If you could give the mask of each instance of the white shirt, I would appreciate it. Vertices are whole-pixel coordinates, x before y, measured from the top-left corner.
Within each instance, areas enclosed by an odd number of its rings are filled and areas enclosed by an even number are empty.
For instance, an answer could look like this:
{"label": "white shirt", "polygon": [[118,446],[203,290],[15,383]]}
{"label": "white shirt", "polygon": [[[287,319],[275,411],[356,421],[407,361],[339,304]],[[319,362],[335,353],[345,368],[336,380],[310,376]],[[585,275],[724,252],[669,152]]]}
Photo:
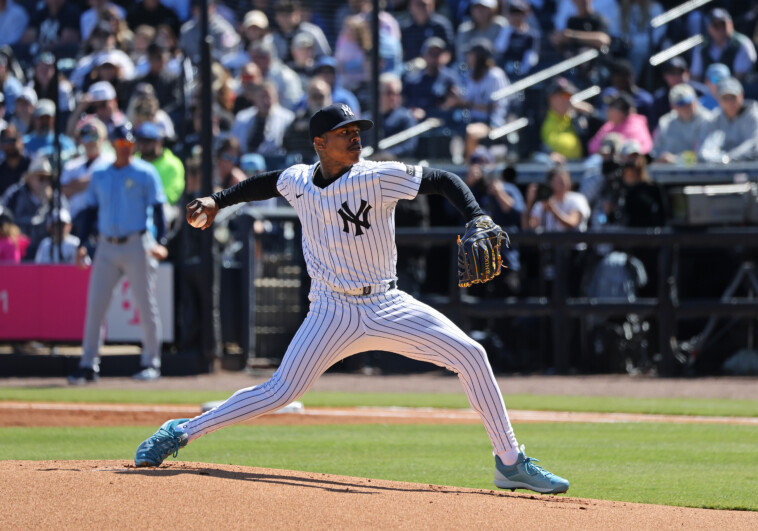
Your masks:
{"label": "white shirt", "polygon": [[[95,170],[103,168],[113,162],[116,159],[112,153],[101,153],[91,164],[87,165],[87,159],[86,155],[80,156],[70,160],[65,164],[61,174],[61,185],[66,185],[71,183],[72,181],[84,178],[91,178],[92,174]],[[73,219],[82,210],[86,207],[86,190],[85,190],[74,195],[69,198],[69,210]]]}
{"label": "white shirt", "polygon": [[[587,224],[591,211],[587,199],[580,193],[569,191],[565,195],[562,201],[556,203],[557,209],[564,214],[567,215],[574,211],[578,211],[581,216],[581,221],[575,230],[582,232],[587,230]],[[539,202],[533,206],[531,217],[540,219],[540,224],[547,232],[562,232],[570,230],[558,220],[552,212],[543,209],[543,202]]]}
{"label": "white shirt", "polygon": [[370,285],[385,284],[396,279],[396,254],[394,213],[398,199],[413,199],[417,195],[421,180],[421,167],[395,162],[376,162],[362,160],[324,189],[313,184],[313,175],[316,165],[294,165],[280,175],[277,186],[280,193],[295,209],[301,221],[303,249],[308,272],[313,281],[311,291],[350,290]]}

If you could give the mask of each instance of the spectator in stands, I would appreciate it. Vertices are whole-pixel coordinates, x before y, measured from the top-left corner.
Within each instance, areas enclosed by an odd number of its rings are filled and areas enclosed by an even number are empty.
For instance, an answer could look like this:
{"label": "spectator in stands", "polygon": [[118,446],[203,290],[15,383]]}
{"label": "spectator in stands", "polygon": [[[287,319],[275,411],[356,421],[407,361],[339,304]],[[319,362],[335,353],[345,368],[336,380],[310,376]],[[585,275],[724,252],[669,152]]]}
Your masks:
{"label": "spectator in stands", "polygon": [[[8,126],[8,122],[4,118],[6,114],[5,98],[2,92],[0,90],[0,132]],[[0,163],[2,160],[2,156],[0,156]]]}
{"label": "spectator in stands", "polygon": [[662,163],[695,162],[697,146],[702,132],[711,119],[711,113],[699,104],[695,91],[690,85],[682,83],[673,87],[668,94],[673,110],[662,117],[653,137],[653,148],[650,154],[656,161]]}
{"label": "spectator in stands", "polygon": [[728,66],[721,63],[712,63],[706,70],[704,79],[704,83],[707,88],[706,93],[700,98],[700,102],[703,107],[711,111],[715,110],[719,108],[718,91],[718,84],[722,81],[732,76]]}
{"label": "spectator in stands", "polygon": [[477,38],[484,38],[494,43],[501,31],[508,26],[508,22],[505,18],[498,14],[498,0],[472,0],[470,3],[470,19],[462,23],[457,30],[455,45],[456,53],[456,62],[460,64],[465,63],[466,60],[465,55],[468,43]]}
{"label": "spectator in stands", "polygon": [[539,63],[539,54],[541,43],[541,36],[539,28],[532,26],[529,19],[531,12],[531,6],[527,0],[511,0],[508,4],[507,19],[508,23],[500,32],[493,42],[498,65],[504,69],[509,78],[526,76]]}
{"label": "spectator in stands", "polygon": [[409,72],[403,80],[403,94],[405,103],[412,113],[419,122],[427,117],[440,117],[448,119],[452,117],[452,112],[441,109],[450,96],[461,94],[456,73],[447,66],[450,60],[450,54],[444,41],[437,37],[429,37],[422,46],[422,57],[426,66],[422,69]]}
{"label": "spectator in stands", "polygon": [[356,115],[360,115],[361,107],[357,98],[353,93],[341,86],[338,82],[336,73],[337,71],[337,61],[332,57],[325,56],[318,59],[314,65],[313,76],[318,77],[327,82],[331,88],[332,92],[332,101],[336,104],[345,104],[353,110]]}
{"label": "spectator in stands", "polygon": [[0,132],[0,147],[4,155],[4,159],[0,166],[0,197],[13,185],[19,182],[29,166],[31,160],[25,153],[24,148],[23,137],[14,124],[10,124]]}
{"label": "spectator in stands", "polygon": [[6,107],[6,112],[12,114],[15,110],[15,103],[17,98],[22,93],[23,87],[20,81],[10,72],[8,59],[4,54],[0,54],[0,88],[2,91],[5,99]]}
{"label": "spectator in stands", "polygon": [[311,73],[315,64],[315,42],[312,36],[305,33],[300,33],[292,40],[291,47],[291,51],[292,61],[287,65],[299,75],[302,85],[306,86],[310,78]]}
{"label": "spectator in stands", "polygon": [[124,20],[126,16],[126,12],[124,8],[115,3],[105,0],[87,0],[90,8],[84,11],[80,17],[80,34],[83,41],[87,40],[100,19],[102,13],[106,10],[118,17],[120,19]]}
{"label": "spectator in stands", "polygon": [[174,155],[170,149],[164,146],[164,139],[161,129],[153,122],[143,122],[136,130],[136,156],[152,164],[159,174],[167,200],[170,205],[176,204],[185,187],[185,174],[184,167],[180,159]]}
{"label": "spectator in stands", "polygon": [[[99,54],[95,61],[93,69],[83,83],[83,89],[87,89],[93,84],[99,82],[108,82],[113,86],[117,94],[117,99],[120,108],[124,108],[128,104],[129,94],[129,81],[133,79],[133,75],[125,75],[121,65],[121,60],[131,62],[127,55],[122,52],[116,50],[112,50]],[[133,72],[133,64],[128,67]]]}
{"label": "spectator in stands", "polygon": [[401,24],[401,40],[403,48],[403,60],[407,62],[420,56],[423,43],[426,39],[432,36],[438,37],[447,43],[454,43],[454,33],[453,28],[449,20],[441,14],[435,13],[435,0],[410,0],[408,6],[410,17]]}
{"label": "spectator in stands", "polygon": [[16,100],[15,108],[9,119],[9,123],[15,125],[21,136],[31,129],[32,125],[33,113],[36,107],[38,99],[36,93],[32,87],[24,87],[21,91]]}
{"label": "spectator in stands", "polygon": [[175,34],[178,35],[180,31],[180,22],[176,12],[168,7],[164,6],[160,0],[141,0],[143,1],[133,3],[128,11],[126,19],[127,23],[130,28],[134,29],[142,25],[146,25],[156,28],[161,25],[165,24],[171,27]]}
{"label": "spectator in stands", "polygon": [[591,208],[590,227],[599,228],[614,221],[614,214],[618,201],[618,192],[621,187],[622,180],[621,151],[625,141],[619,133],[612,132],[607,134],[603,139],[598,154],[602,157],[599,165],[589,165],[579,186],[579,193],[585,196]]}
{"label": "spectator in stands", "polygon": [[726,64],[730,69],[733,76],[739,79],[745,79],[746,75],[753,70],[756,63],[756,49],[751,39],[735,31],[731,15],[724,8],[715,8],[710,13],[708,19],[708,35],[705,42],[693,49],[691,70],[693,77],[700,80],[710,64],[716,62]]}
{"label": "spectator in stands", "polygon": [[72,217],[68,210],[62,208],[60,211],[54,210],[47,216],[46,224],[46,228],[49,235],[40,242],[35,255],[34,262],[38,264],[75,264],[77,250],[80,244],[80,239],[71,233],[72,229]]}
{"label": "spectator in stands", "polygon": [[[56,114],[56,110],[54,102],[48,99],[43,99],[38,101],[37,105],[34,111],[32,123],[33,129],[24,136],[24,141],[25,151],[33,160],[37,153],[51,155],[55,153],[54,119]],[[61,133],[59,139],[62,163],[76,154],[76,146],[71,138]]]}
{"label": "spectator in stands", "polygon": [[152,86],[161,109],[175,119],[180,117],[180,113],[184,108],[184,93],[182,79],[167,69],[169,58],[169,51],[159,43],[155,42],[148,45],[147,56],[150,67],[148,73],[134,81],[134,86],[138,83],[147,83]]}
{"label": "spectator in stands", "polygon": [[618,93],[625,93],[632,96],[635,108],[638,114],[645,116],[650,123],[653,112],[653,96],[647,91],[636,85],[635,80],[635,76],[632,65],[629,61],[623,59],[621,60],[616,60],[609,65],[611,86],[605,89],[602,94],[603,98]]}
{"label": "spectator in stands", "polygon": [[295,114],[294,118],[284,135],[283,147],[288,154],[300,156],[302,161],[307,162],[313,160],[314,156],[313,144],[309,135],[309,125],[311,116],[320,109],[332,104],[331,93],[331,87],[321,77],[314,77],[308,84],[306,92],[306,106],[298,109]]}
{"label": "spectator in stands", "polygon": [[35,62],[33,78],[29,84],[34,88],[39,100],[45,98],[53,101],[57,101],[57,110],[59,114],[59,123],[61,120],[65,123],[69,113],[73,110],[74,106],[73,88],[71,84],[62,74],[58,74],[57,79],[53,80],[56,76],[55,56],[49,52],[44,52],[36,58]]}
{"label": "spectator in stands", "polygon": [[292,110],[300,103],[303,97],[303,89],[300,78],[296,73],[279,59],[273,42],[266,40],[252,44],[249,50],[251,59],[259,68],[264,80],[273,83],[276,87],[279,101],[283,107]]}
{"label": "spectator in stands", "polygon": [[299,0],[278,0],[274,6],[274,16],[279,30],[272,33],[278,56],[283,62],[288,63],[292,60],[291,45],[293,40],[297,35],[305,33],[314,39],[315,56],[332,55],[331,48],[322,30],[317,26],[303,19],[302,7]]}
{"label": "spectator in stands", "polygon": [[[46,236],[45,219],[50,210],[53,190],[52,185],[52,168],[47,156],[38,156],[33,159],[22,180],[9,188],[0,200],[0,204],[12,214],[15,221],[22,233],[29,237],[28,258],[33,259],[40,241]],[[68,207],[66,199],[61,197],[61,203],[64,208]]]}
{"label": "spectator in stands", "polygon": [[16,44],[23,36],[29,21],[29,17],[25,9],[13,0],[0,0],[0,46]]}
{"label": "spectator in stands", "polygon": [[77,124],[76,137],[79,145],[83,148],[84,154],[69,160],[63,167],[60,180],[61,191],[69,202],[69,211],[72,217],[74,226],[74,232],[78,234],[82,224],[81,214],[86,207],[86,191],[91,179],[93,172],[104,167],[113,162],[115,158],[111,150],[103,151],[103,145],[107,135],[107,128],[101,121],[92,115]]}
{"label": "spectator in stands", "polygon": [[277,156],[283,154],[283,137],[285,132],[294,118],[294,113],[279,104],[276,85],[271,82],[265,81],[257,86],[254,93],[254,107],[240,111],[235,118],[231,133],[236,136],[244,153],[257,152],[265,156]]}
{"label": "spectator in stands", "polygon": [[[382,138],[386,138],[415,126],[417,122],[410,110],[402,105],[402,80],[393,73],[384,73],[379,76],[379,90],[380,94],[379,107],[381,118]],[[415,136],[401,143],[383,150],[399,159],[415,157],[419,137]]]}
{"label": "spectator in stands", "polygon": [[611,132],[618,132],[626,139],[635,139],[640,143],[643,154],[649,153],[652,147],[652,138],[648,128],[646,117],[636,113],[633,100],[628,94],[619,93],[610,96],[606,104],[606,116],[608,121],[600,127],[598,131],[590,141],[588,146],[590,153],[597,153],[604,137]]}
{"label": "spectator in stands", "polygon": [[[663,78],[665,85],[654,92],[653,99],[652,118],[649,118],[649,127],[654,131],[661,117],[672,110],[669,95],[671,88],[675,86],[683,83],[691,86],[697,95],[700,96],[708,92],[707,87],[701,83],[691,79],[687,62],[682,56],[676,56],[671,59],[662,65]],[[714,100],[716,106],[719,104]]]}
{"label": "spectator in stands", "polygon": [[81,98],[74,111],[69,119],[67,129],[67,134],[73,135],[79,119],[85,114],[93,114],[105,124],[109,132],[115,127],[126,122],[126,118],[119,108],[118,104],[116,91],[110,83],[103,81],[93,84]]}
{"label": "spectator in stands", "polygon": [[0,204],[0,264],[5,263],[20,263],[26,252],[29,242],[28,237],[22,233],[20,229],[14,222],[12,213],[5,209]]}
{"label": "spectator in stands", "polygon": [[146,83],[139,83],[134,87],[132,96],[127,109],[126,114],[127,118],[135,129],[145,122],[154,122],[160,129],[164,139],[172,140],[176,138],[175,127],[170,116],[161,108],[152,86]]}
{"label": "spectator in stands", "polygon": [[260,84],[263,80],[260,70],[255,63],[249,62],[240,70],[239,79],[239,85],[238,92],[236,96],[233,110],[234,114],[253,105],[253,94],[255,85]]}
{"label": "spectator in stands", "polygon": [[557,166],[548,171],[547,178],[551,188],[551,195],[547,200],[539,201],[537,193],[538,185],[534,183],[528,185],[522,225],[524,229],[533,229],[542,228],[548,232],[585,231],[590,214],[590,208],[586,198],[580,193],[571,191],[571,175],[563,166]]}
{"label": "spectator in stands", "polygon": [[[590,9],[592,13],[601,13],[607,26],[607,34],[613,38],[618,37],[621,33],[621,20],[619,2],[618,0],[592,0]],[[552,19],[552,26],[556,31],[561,32],[567,28],[569,20],[583,11],[583,6],[584,0],[578,2],[574,0],[556,0],[554,9],[554,15]],[[546,6],[543,2],[542,11],[549,11],[553,4],[548,3]],[[592,24],[584,29],[591,30]],[[535,7],[539,4],[535,3]]]}
{"label": "spectator in stands", "polygon": [[59,0],[45,0],[45,2],[37,5],[35,10],[31,14],[31,20],[22,38],[22,42],[30,45],[36,43],[42,51],[46,51],[69,45],[75,48],[80,41],[79,23],[80,19],[80,11],[76,3]]}
{"label": "spectator in stands", "polygon": [[99,81],[107,81],[112,82],[116,79],[132,80],[135,75],[135,67],[132,60],[119,46],[116,33],[108,22],[100,21],[83,46],[82,54],[70,76],[70,80],[78,89],[85,90],[93,83]]}
{"label": "spectator in stands", "polygon": [[718,93],[720,105],[720,109],[716,111],[712,120],[703,130],[699,144],[698,157],[701,161],[726,164],[735,161],[758,160],[758,103],[751,100],[745,100],[741,83],[735,78],[727,78],[718,85]]}
{"label": "spectator in stands", "polygon": [[627,56],[633,68],[634,75],[639,77],[652,53],[658,48],[664,36],[666,30],[665,25],[655,28],[651,28],[650,23],[654,17],[663,13],[663,7],[656,0],[620,0],[620,37],[629,47]]}
{"label": "spectator in stands", "polygon": [[249,48],[252,44],[264,40],[272,40],[273,36],[269,32],[269,22],[268,18],[264,12],[259,10],[251,10],[246,13],[240,26],[241,37],[241,41],[240,45],[236,51],[229,54],[222,58],[222,63],[226,68],[235,73],[241,68],[250,62]]}
{"label": "spectator in stands", "polygon": [[551,159],[556,163],[562,164],[569,160],[577,160],[583,158],[590,125],[587,117],[593,112],[592,106],[585,102],[572,103],[571,98],[578,90],[568,79],[560,77],[555,79],[550,85],[547,90],[549,108],[541,127],[541,139],[546,151],[550,154]]}
{"label": "spectator in stands", "polygon": [[237,138],[233,136],[229,136],[222,140],[216,151],[216,167],[217,175],[214,181],[217,186],[221,189],[227,189],[245,180],[247,176],[240,166],[242,153]]}
{"label": "spectator in stands", "polygon": [[[556,30],[550,37],[551,43],[567,57],[572,56],[586,48],[599,49],[611,46],[611,32],[608,21],[616,19],[612,14],[604,9],[598,13],[593,8],[593,0],[572,0],[576,10],[576,14],[568,18],[565,27],[556,22]],[[563,5],[570,4],[567,0],[563,0]]]}
{"label": "spectator in stands", "polygon": [[372,48],[371,35],[371,30],[366,20],[359,15],[345,18],[336,43],[334,57],[337,63],[337,76],[345,88],[355,93],[362,91],[369,78],[370,62],[368,58]]}
{"label": "spectator in stands", "polygon": [[[233,26],[219,14],[216,8],[216,0],[208,0],[208,17],[209,33],[213,41],[211,48],[213,58],[220,61],[225,56],[235,50],[239,44],[240,38]],[[202,39],[199,25],[200,9],[198,0],[192,0],[192,19],[183,24],[180,31],[180,47],[191,61],[197,64],[201,62],[201,45]]]}
{"label": "spectator in stands", "polygon": [[666,225],[666,216],[662,189],[651,181],[647,169],[647,157],[642,154],[639,143],[635,140],[627,140],[623,145],[621,153],[623,160],[622,174],[623,184],[623,199],[617,206],[621,206],[622,211],[621,225],[628,227],[661,227]]}

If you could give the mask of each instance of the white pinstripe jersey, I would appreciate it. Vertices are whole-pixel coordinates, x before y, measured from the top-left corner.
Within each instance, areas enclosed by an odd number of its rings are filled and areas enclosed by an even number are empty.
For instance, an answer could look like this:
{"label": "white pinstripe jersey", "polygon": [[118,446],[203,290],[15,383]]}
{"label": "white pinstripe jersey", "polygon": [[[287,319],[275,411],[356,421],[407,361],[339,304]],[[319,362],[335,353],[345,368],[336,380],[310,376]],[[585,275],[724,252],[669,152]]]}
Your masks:
{"label": "white pinstripe jersey", "polygon": [[284,171],[278,179],[277,190],[296,210],[302,225],[302,244],[308,272],[314,282],[312,288],[325,285],[340,290],[349,290],[396,280],[397,252],[395,242],[394,212],[398,199],[415,199],[421,182],[421,167],[395,162],[377,162],[360,160],[347,172],[323,189],[313,184],[313,175],[316,165],[294,165]]}

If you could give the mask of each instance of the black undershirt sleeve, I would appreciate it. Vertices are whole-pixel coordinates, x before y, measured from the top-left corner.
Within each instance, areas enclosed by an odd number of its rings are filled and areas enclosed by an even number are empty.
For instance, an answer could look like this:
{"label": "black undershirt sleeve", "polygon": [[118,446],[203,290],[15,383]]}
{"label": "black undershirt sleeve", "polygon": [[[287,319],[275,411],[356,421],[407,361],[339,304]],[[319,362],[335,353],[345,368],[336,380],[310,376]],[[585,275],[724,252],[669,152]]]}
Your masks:
{"label": "black undershirt sleeve", "polygon": [[453,173],[438,169],[423,168],[421,180],[418,193],[426,195],[433,194],[443,195],[464,217],[468,221],[478,216],[484,215],[472,192],[459,176]]}
{"label": "black undershirt sleeve", "polygon": [[278,179],[284,170],[276,170],[262,173],[251,177],[229,188],[213,194],[211,196],[216,202],[219,208],[224,208],[238,203],[270,199],[280,195],[277,186]]}
{"label": "black undershirt sleeve", "polygon": [[94,230],[98,215],[98,206],[88,206],[82,211],[81,218],[81,227],[79,236],[80,238],[80,247],[86,244]]}

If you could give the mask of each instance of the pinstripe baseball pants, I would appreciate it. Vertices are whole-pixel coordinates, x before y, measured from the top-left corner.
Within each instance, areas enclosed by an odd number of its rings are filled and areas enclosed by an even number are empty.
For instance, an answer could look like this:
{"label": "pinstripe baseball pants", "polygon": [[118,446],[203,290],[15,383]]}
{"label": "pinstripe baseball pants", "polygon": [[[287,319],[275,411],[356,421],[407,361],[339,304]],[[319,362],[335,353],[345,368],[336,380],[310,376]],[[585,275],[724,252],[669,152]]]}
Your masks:
{"label": "pinstripe baseball pants", "polygon": [[353,296],[332,292],[312,293],[310,311],[294,337],[276,373],[265,383],[238,391],[218,407],[190,420],[185,426],[190,441],[216,430],[281,408],[304,394],[329,367],[338,361],[356,353],[373,350],[388,351],[444,367],[458,374],[471,406],[481,417],[496,454],[501,455],[518,447],[502,398],[484,349],[441,313],[398,289],[381,294],[366,296]]}

